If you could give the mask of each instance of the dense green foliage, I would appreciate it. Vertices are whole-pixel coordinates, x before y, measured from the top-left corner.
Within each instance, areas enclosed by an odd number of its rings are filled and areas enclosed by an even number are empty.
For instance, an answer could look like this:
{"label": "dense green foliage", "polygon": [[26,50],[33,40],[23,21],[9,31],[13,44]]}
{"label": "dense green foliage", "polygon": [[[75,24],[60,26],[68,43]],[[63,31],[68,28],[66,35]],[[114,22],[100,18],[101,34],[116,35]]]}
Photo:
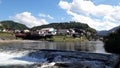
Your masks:
{"label": "dense green foliage", "polygon": [[111,33],[107,36],[105,38],[105,45],[104,46],[107,52],[116,53],[120,53],[120,29],[119,29],[116,31]]}
{"label": "dense green foliage", "polygon": [[4,29],[17,30],[15,29],[19,30],[22,30],[27,29],[29,28],[24,25],[13,21],[8,20],[6,21],[0,21],[1,27],[0,25],[0,29]]}
{"label": "dense green foliage", "polygon": [[92,32],[96,32],[96,30],[92,28],[91,28],[86,24],[85,24],[78,22],[64,22],[60,23],[53,23],[46,25],[39,26],[35,27],[32,28],[32,30],[42,29],[43,28],[49,28],[62,29],[66,29],[75,28],[87,30]]}

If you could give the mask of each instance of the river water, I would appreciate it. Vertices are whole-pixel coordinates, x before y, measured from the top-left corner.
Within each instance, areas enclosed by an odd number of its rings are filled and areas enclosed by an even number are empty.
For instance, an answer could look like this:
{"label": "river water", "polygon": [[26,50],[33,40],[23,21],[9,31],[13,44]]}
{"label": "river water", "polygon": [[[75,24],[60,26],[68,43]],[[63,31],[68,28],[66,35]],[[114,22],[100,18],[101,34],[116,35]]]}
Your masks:
{"label": "river water", "polygon": [[[0,62],[0,66],[4,66],[15,65],[25,65],[25,64],[29,65],[40,62],[44,62],[47,60],[45,59],[38,59],[27,56],[27,55],[30,51],[30,49],[52,49],[63,50],[78,51],[82,51],[96,53],[106,53],[103,47],[103,45],[104,45],[102,41],[93,41],[77,42],[50,42],[44,41],[41,41],[37,42],[12,42],[4,43],[0,43],[0,61],[3,61],[1,62]],[[13,67],[14,66],[10,67],[13,68]]]}

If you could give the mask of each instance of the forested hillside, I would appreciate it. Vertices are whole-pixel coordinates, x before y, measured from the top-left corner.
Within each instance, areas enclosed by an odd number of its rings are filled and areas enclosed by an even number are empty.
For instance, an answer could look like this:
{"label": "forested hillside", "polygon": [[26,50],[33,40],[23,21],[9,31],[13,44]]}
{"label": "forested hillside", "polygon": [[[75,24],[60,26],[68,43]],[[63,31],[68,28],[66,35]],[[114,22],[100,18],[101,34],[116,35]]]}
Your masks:
{"label": "forested hillside", "polygon": [[63,22],[59,23],[51,23],[47,25],[44,25],[33,27],[32,30],[42,29],[43,28],[49,28],[62,29],[66,29],[75,28],[87,30],[92,32],[96,32],[96,30],[92,28],[91,28],[86,24],[78,22]]}
{"label": "forested hillside", "polygon": [[6,21],[0,21],[0,25],[1,23],[0,28],[0,29],[4,29],[17,30],[15,29],[20,30],[28,29],[28,27],[26,25],[18,23],[19,22],[15,22],[13,21],[8,20]]}
{"label": "forested hillside", "polygon": [[20,30],[29,29],[34,30],[38,30],[44,28],[49,28],[62,29],[69,29],[74,28],[86,30],[92,32],[96,32],[96,30],[90,27],[86,24],[78,22],[73,22],[75,21],[71,22],[65,22],[57,23],[59,22],[55,23],[51,23],[46,25],[37,26],[32,28],[28,28],[26,25],[22,24],[18,23],[20,22],[16,22],[9,20],[5,20],[7,21],[0,21],[0,25],[1,23],[0,28],[0,29],[4,29],[17,30],[15,29]]}

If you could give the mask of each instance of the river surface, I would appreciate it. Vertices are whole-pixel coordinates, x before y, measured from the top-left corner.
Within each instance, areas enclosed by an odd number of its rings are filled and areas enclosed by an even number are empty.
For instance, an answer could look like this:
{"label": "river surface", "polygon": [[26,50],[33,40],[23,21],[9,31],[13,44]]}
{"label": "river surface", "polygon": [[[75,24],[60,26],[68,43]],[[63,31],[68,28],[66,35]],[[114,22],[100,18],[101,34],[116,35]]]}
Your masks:
{"label": "river surface", "polygon": [[104,43],[103,45],[103,42],[99,41],[93,41],[77,42],[54,42],[41,41],[37,42],[14,42],[4,43],[0,43],[0,61],[3,61],[1,62],[0,62],[0,66],[16,65],[22,64],[21,65],[27,64],[28,65],[29,65],[40,62],[44,62],[47,60],[45,59],[38,59],[27,56],[27,55],[30,51],[32,49],[52,49],[63,50],[78,51],[82,51],[96,53],[106,53],[103,47]]}

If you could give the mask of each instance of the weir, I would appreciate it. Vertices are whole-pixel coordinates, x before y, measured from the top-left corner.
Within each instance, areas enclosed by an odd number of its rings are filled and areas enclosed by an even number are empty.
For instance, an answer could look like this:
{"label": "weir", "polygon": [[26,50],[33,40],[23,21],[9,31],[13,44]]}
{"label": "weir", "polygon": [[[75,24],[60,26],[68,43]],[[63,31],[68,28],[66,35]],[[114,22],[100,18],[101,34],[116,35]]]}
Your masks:
{"label": "weir", "polygon": [[[119,62],[119,56],[118,56],[114,54],[107,54],[93,53],[83,52],[73,51],[57,50],[48,50],[44,49],[46,50],[42,49],[44,50],[40,50],[33,52],[29,53],[29,56],[32,57],[40,59],[42,58],[47,59],[47,62],[49,62],[45,64],[49,65],[47,64],[55,62],[54,63],[54,64],[51,68],[59,67],[68,68],[80,68],[78,67],[82,66],[86,68],[116,68],[119,66],[117,65]],[[39,67],[40,66],[44,65],[44,63],[41,64],[41,63],[37,65],[35,65]],[[50,68],[49,66],[48,68]]]}
{"label": "weir", "polygon": [[[80,43],[80,42],[73,43],[69,42],[31,42],[13,43],[2,43],[0,47],[0,58],[4,58],[0,60],[3,61],[0,64],[1,65],[6,65],[2,68],[10,67],[11,65],[11,68],[16,68],[22,66],[19,64],[24,64],[22,65],[23,67],[21,68],[30,68],[32,65],[32,68],[120,68],[119,65],[119,56],[115,54],[106,53],[103,48],[103,43],[99,41],[89,41],[87,42]],[[29,65],[25,66],[27,65],[25,64],[30,64],[30,67]],[[10,66],[7,65],[9,64]],[[16,65],[17,64],[19,65]]]}
{"label": "weir", "polygon": [[[0,66],[0,67],[9,68],[9,67],[12,68],[22,67],[23,68],[31,68],[29,67],[36,68],[119,68],[119,56],[115,54],[109,54],[93,53],[88,52],[74,51],[63,50],[47,49],[35,49],[31,50],[27,49],[23,49],[24,52],[20,51],[16,52],[17,51],[13,52],[15,51],[9,52],[9,50],[7,54],[7,52],[2,52],[0,53],[2,58],[4,58],[4,59],[0,61],[5,61],[8,64],[4,66]],[[6,59],[4,56],[6,56],[7,55]],[[2,65],[3,62],[1,62]],[[24,51],[25,50],[27,51]],[[21,65],[22,64],[24,65]],[[29,65],[26,65],[27,64]]]}

